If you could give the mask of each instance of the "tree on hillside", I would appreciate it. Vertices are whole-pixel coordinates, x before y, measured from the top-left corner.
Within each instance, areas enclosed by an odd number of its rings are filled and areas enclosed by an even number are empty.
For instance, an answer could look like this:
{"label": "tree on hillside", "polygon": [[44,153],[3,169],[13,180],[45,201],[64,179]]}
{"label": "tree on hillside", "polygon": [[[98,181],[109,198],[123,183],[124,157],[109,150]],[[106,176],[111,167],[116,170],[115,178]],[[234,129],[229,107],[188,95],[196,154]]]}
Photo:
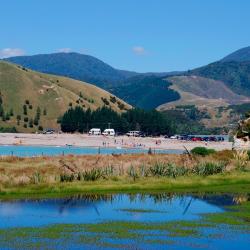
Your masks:
{"label": "tree on hillside", "polygon": [[20,125],[21,115],[17,115],[16,120],[17,118],[17,125]]}
{"label": "tree on hillside", "polygon": [[27,107],[25,103],[23,106],[23,114],[26,115],[27,115]]}

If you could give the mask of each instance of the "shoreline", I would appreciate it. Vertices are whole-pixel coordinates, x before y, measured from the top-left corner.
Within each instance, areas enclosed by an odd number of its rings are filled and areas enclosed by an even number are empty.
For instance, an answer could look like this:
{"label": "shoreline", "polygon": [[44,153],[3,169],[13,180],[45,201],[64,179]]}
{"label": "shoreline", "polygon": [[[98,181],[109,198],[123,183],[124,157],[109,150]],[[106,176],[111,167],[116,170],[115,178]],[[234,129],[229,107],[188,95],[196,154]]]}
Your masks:
{"label": "shoreline", "polygon": [[250,174],[248,163],[238,166],[239,162],[235,159],[232,151],[221,151],[204,157],[195,155],[154,154],[152,155],[138,154],[130,155],[86,155],[82,156],[70,155],[68,156],[24,158],[12,157],[0,158],[0,201],[2,198],[21,197],[28,198],[32,196],[38,196],[42,197],[53,196],[55,197],[60,196],[89,193],[114,192],[150,192],[155,191],[172,192],[247,192],[250,188]]}
{"label": "shoreline", "polygon": [[185,147],[189,150],[193,149],[192,148],[201,146],[202,147],[212,148],[218,151],[232,149],[232,143],[227,141],[221,142],[203,142],[183,141],[172,139],[168,139],[161,137],[144,137],[146,138],[136,137],[119,136],[115,137],[95,136],[90,136],[86,134],[34,134],[4,133],[0,133],[0,145],[3,146],[7,145],[14,146],[22,145],[23,146],[46,146],[63,147],[68,146],[86,148],[86,147],[93,148],[115,148],[134,149],[138,149],[147,150],[150,148],[154,150],[180,150],[185,151]]}
{"label": "shoreline", "polygon": [[107,180],[103,180],[84,183],[75,182],[69,183],[48,184],[30,185],[19,187],[0,188],[0,200],[26,199],[33,198],[61,198],[73,195],[88,194],[123,193],[133,193],[156,192],[170,192],[178,194],[191,193],[247,193],[250,187],[250,173],[236,173],[224,175],[220,174],[204,178],[197,176],[181,177],[174,179],[161,177],[157,178],[153,177],[147,178],[142,178],[135,181],[131,179],[122,179],[117,181]]}

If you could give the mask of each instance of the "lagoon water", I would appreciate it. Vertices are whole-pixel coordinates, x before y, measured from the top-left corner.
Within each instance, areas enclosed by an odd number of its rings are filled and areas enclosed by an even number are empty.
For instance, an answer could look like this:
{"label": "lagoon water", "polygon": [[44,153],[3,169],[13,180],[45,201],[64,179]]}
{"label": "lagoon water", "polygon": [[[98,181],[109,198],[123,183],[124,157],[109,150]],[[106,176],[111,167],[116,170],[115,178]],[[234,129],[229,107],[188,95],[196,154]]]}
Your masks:
{"label": "lagoon water", "polygon": [[[191,231],[195,228],[189,229],[191,233],[187,232],[187,226],[179,232],[171,233],[159,232],[157,228],[158,223],[170,223],[174,225],[180,223],[199,223],[203,215],[212,213],[223,214],[228,206],[233,206],[236,199],[230,195],[177,195],[166,193],[155,193],[151,194],[133,194],[77,195],[65,198],[49,199],[28,199],[9,201],[0,201],[0,249],[23,249],[34,246],[39,249],[75,249],[191,249],[203,248],[208,249],[249,249],[250,238],[247,234],[222,224],[215,228],[207,227],[201,228],[198,234]],[[130,238],[131,230],[142,223],[147,223],[143,226],[144,231],[139,228]],[[146,230],[147,225],[157,225],[154,229]],[[95,229],[89,229],[90,225],[94,225]],[[127,232],[124,228],[129,227]]]}
{"label": "lagoon water", "polygon": [[[0,146],[0,156],[15,156],[22,157],[45,156],[68,155],[68,154],[83,155],[107,154],[132,154],[147,153],[149,150],[142,148],[106,148],[86,147],[64,146],[25,146],[9,145]],[[183,153],[183,150],[152,150],[156,153],[163,154],[179,154]]]}

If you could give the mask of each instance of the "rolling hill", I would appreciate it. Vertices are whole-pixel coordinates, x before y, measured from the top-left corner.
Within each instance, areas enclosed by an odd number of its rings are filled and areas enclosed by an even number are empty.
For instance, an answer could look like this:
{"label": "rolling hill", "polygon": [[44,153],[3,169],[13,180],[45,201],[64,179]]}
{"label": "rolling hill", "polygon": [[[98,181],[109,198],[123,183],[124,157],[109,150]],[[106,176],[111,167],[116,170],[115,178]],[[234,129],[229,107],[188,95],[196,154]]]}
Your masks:
{"label": "rolling hill", "polygon": [[169,75],[177,74],[180,72],[174,72],[166,73],[162,72],[158,73],[151,72],[145,73],[139,73],[131,71],[121,70],[116,69],[94,57],[77,53],[56,53],[52,54],[46,54],[30,56],[21,56],[8,58],[3,60],[20,65],[26,68],[45,73],[60,75],[91,83],[112,93],[125,100],[132,105],[142,108],[149,109],[155,108],[162,103],[178,99],[178,94],[168,88],[168,84],[166,83],[159,85],[159,78]]}
{"label": "rolling hill", "polygon": [[[58,127],[57,121],[58,117],[64,113],[70,106],[75,106],[79,105],[85,109],[89,108],[94,109],[106,105],[116,111],[121,112],[132,107],[108,92],[90,84],[64,77],[39,73],[20,66],[1,61],[0,62],[0,87],[2,106],[5,114],[0,116],[0,127],[5,127],[16,126],[18,131],[34,131],[38,129],[38,126],[42,126],[43,128]],[[35,119],[38,111],[40,114],[39,124],[37,126],[29,127],[31,121]],[[17,125],[17,116],[21,116],[20,125]],[[27,115],[25,115],[24,109],[27,109]],[[23,127],[27,125],[27,129]]]}

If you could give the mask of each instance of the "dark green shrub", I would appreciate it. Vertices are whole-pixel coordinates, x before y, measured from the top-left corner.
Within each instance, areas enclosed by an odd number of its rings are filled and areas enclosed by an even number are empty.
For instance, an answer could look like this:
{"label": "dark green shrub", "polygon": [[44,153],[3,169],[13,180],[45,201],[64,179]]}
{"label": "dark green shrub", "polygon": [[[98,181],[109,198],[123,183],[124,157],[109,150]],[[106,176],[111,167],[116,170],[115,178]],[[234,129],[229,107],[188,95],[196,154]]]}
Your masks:
{"label": "dark green shrub", "polygon": [[209,149],[205,147],[196,147],[192,149],[191,152],[192,154],[197,155],[206,156],[212,154],[216,152],[214,149]]}
{"label": "dark green shrub", "polygon": [[41,131],[43,131],[43,127],[42,126],[38,126],[38,130]]}
{"label": "dark green shrub", "polygon": [[27,106],[25,105],[23,105],[23,114],[26,115],[27,115]]}

